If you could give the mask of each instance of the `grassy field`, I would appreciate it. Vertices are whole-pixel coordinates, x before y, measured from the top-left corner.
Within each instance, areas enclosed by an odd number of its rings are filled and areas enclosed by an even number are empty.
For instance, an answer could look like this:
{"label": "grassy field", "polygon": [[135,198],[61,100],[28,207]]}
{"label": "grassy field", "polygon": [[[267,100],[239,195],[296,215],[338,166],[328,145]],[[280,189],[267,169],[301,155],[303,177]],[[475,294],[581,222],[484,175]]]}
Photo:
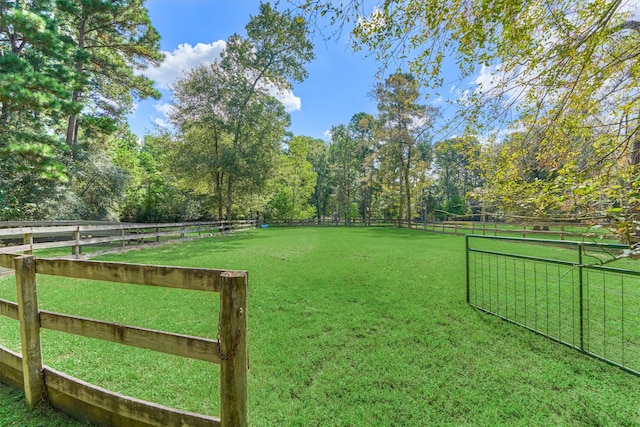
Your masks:
{"label": "grassy field", "polygon": [[[464,238],[409,230],[344,228],[273,228],[101,257],[117,261],[249,270],[249,415],[252,426],[368,425],[405,426],[444,425],[504,426],[559,425],[640,425],[640,379],[466,305]],[[143,399],[196,412],[218,415],[218,366],[82,338],[44,331],[44,363],[90,382]],[[39,301],[43,309],[208,337],[216,337],[218,303],[210,294],[44,277],[39,277]],[[14,349],[20,347],[15,320],[0,320],[0,343]],[[15,286],[11,277],[0,280],[0,297],[15,300]]]}

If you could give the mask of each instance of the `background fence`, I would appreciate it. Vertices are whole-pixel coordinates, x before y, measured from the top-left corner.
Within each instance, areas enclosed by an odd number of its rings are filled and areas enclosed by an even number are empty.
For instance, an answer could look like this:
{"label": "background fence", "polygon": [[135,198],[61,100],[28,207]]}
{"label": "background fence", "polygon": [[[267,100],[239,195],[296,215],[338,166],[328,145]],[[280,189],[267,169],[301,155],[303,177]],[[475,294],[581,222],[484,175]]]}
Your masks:
{"label": "background fence", "polygon": [[616,256],[627,247],[623,245],[482,236],[467,236],[466,250],[467,262],[467,300],[472,306],[529,329],[640,376],[640,271],[608,267],[601,263]]}
{"label": "background fence", "polygon": [[[247,425],[247,272],[75,260],[53,259],[39,259],[30,255],[0,254],[0,266],[16,270],[17,303],[0,299],[0,315],[19,320],[22,355],[0,346],[0,381],[24,388],[28,406],[33,407],[42,400],[67,413],[98,425],[157,426],[216,426],[241,427]],[[40,334],[42,328],[63,332],[220,364],[220,418],[181,411],[114,393],[59,372],[43,364]],[[135,327],[70,315],[39,310],[37,295],[37,274],[164,287],[220,293],[219,339],[215,340]]]}
{"label": "background fence", "polygon": [[[123,224],[119,223],[89,224],[82,222],[74,224],[56,222],[48,223],[33,223],[25,227],[26,223],[0,222],[0,253],[31,253],[39,250],[61,248],[71,248],[70,255],[79,256],[84,252],[93,252],[102,253],[129,248],[133,245],[152,244],[178,239],[189,239],[250,229],[256,227],[256,221],[246,221],[241,220],[229,222],[223,221],[153,224]],[[59,256],[64,252],[60,252],[53,255]]]}
{"label": "background fence", "polygon": [[[458,221],[418,221],[413,221],[410,228],[446,234],[450,234],[463,236],[467,234],[477,234],[491,236],[501,236],[531,238],[545,238],[562,240],[574,238],[587,238],[612,240],[617,241],[619,237],[608,232],[603,227],[597,228],[591,227],[587,224],[574,223],[542,222],[521,223]],[[332,219],[327,218],[322,220],[313,219],[301,220],[283,220],[269,221],[269,226],[383,226],[392,227],[397,226],[397,221],[391,221],[387,219],[368,219],[366,223],[361,219],[352,220],[349,224]],[[405,222],[404,227],[409,227]]]}

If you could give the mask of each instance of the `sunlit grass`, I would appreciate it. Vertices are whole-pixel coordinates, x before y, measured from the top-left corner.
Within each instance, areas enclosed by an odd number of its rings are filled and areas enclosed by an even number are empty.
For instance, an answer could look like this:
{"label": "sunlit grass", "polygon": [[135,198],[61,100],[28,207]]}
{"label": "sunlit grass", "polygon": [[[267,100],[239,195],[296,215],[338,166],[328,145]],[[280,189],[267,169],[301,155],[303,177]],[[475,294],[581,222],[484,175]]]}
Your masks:
{"label": "sunlit grass", "polygon": [[[273,228],[101,257],[116,261],[249,270],[249,418],[254,426],[365,425],[423,426],[428,425],[640,425],[640,382],[638,378],[472,308],[466,304],[464,238],[410,230],[341,227],[337,228]],[[218,415],[218,366],[46,331],[44,337],[45,363],[80,378],[126,394],[182,409]],[[203,293],[39,277],[39,300],[44,309],[208,337],[216,336],[217,320],[217,296]],[[18,347],[15,321],[8,319],[0,323],[2,342],[12,348]],[[0,297],[15,299],[13,278],[0,280]]]}

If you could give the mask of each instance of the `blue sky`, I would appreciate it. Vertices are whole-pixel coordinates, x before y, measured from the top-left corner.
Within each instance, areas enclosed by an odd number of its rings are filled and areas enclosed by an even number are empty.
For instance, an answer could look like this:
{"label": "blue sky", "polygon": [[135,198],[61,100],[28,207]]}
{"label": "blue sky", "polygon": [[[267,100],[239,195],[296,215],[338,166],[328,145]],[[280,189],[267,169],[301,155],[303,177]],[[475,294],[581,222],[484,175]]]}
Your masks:
{"label": "blue sky", "polygon": [[[218,55],[223,41],[235,32],[243,35],[245,26],[251,16],[258,13],[259,1],[239,0],[147,0],[146,4],[152,23],[161,35],[161,49],[168,57],[160,68],[150,71],[146,74],[156,81],[156,86],[163,94],[162,100],[149,100],[140,102],[129,120],[132,131],[139,136],[154,130],[154,123],[164,124],[163,108],[172,100],[168,87],[186,69],[211,60]],[[316,59],[306,67],[310,76],[302,83],[294,86],[293,91],[285,103],[291,115],[292,125],[289,129],[296,135],[305,135],[318,138],[325,138],[326,133],[332,126],[347,123],[355,113],[364,112],[375,114],[376,106],[369,94],[376,82],[377,66],[373,58],[369,58],[362,52],[355,53],[350,49],[348,33],[339,40],[326,41],[319,35],[314,37]]]}

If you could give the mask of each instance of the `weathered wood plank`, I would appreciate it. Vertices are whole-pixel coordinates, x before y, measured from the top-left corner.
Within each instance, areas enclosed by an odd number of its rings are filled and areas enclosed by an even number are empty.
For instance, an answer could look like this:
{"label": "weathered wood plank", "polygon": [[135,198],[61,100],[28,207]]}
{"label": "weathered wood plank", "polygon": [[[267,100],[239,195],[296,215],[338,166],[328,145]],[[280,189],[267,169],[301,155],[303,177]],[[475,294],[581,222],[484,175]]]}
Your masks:
{"label": "weathered wood plank", "polygon": [[18,235],[22,235],[30,233],[32,233],[33,228],[31,227],[21,227],[19,228],[10,228],[6,229],[4,228],[0,229],[0,237],[13,236]]}
{"label": "weathered wood plank", "polygon": [[220,275],[226,270],[221,270],[133,264],[93,261],[56,259],[38,259],[36,265],[37,273],[43,274],[95,280],[174,288],[215,292],[219,292],[220,286]]}
{"label": "weathered wood plank", "polygon": [[22,359],[21,355],[10,350],[0,346],[0,381],[24,390],[23,382]]}
{"label": "weathered wood plank", "polygon": [[22,362],[23,370],[25,395],[28,406],[33,409],[39,403],[43,396],[44,386],[42,375],[42,360],[38,306],[36,283],[35,257],[26,255],[15,258],[15,268],[21,340]]}
{"label": "weathered wood plank", "polygon": [[121,224],[118,224],[114,225],[83,225],[79,226],[79,230],[83,233],[91,231],[117,231],[119,232],[121,228],[126,228],[127,226]]}
{"label": "weathered wood plank", "polygon": [[18,304],[4,299],[0,299],[0,315],[12,318],[18,320],[19,317]]}
{"label": "weathered wood plank", "polygon": [[40,236],[53,234],[64,235],[69,235],[78,229],[78,226],[62,226],[40,227],[32,227],[32,231],[34,235]]}
{"label": "weathered wood plank", "polygon": [[0,247],[0,252],[2,253],[13,254],[17,252],[23,252],[31,249],[31,245],[14,245],[12,246]]}
{"label": "weathered wood plank", "polygon": [[[1,253],[0,251],[0,267],[11,269],[13,270],[15,267],[14,260],[18,255],[10,253]],[[4,248],[0,248],[1,251]]]}
{"label": "weathered wood plank", "polygon": [[140,238],[138,237],[131,237],[125,236],[124,239],[120,236],[110,236],[106,237],[102,237],[84,238],[80,239],[79,244],[82,246],[94,244],[100,244],[105,243],[118,242],[122,240],[132,240]]}
{"label": "weathered wood plank", "polygon": [[[205,427],[222,426],[218,418],[173,409],[160,405],[119,394],[71,377],[45,366],[44,375],[49,398],[52,405],[80,419],[86,419],[97,425],[111,426],[115,425],[138,426],[162,426]],[[69,397],[75,399],[70,401]]]}
{"label": "weathered wood plank", "polygon": [[247,388],[248,355],[247,346],[247,273],[227,272],[222,275],[220,319],[220,393],[221,417],[222,427],[244,427],[248,426],[247,401],[248,397]]}
{"label": "weathered wood plank", "polygon": [[0,363],[18,371],[22,372],[22,358],[20,354],[13,351],[2,346],[0,346]]}
{"label": "weathered wood plank", "polygon": [[54,248],[65,247],[71,247],[75,245],[77,243],[73,240],[65,240],[61,241],[56,241],[36,243],[33,244],[33,248],[34,250]]}
{"label": "weathered wood plank", "polygon": [[44,311],[40,311],[40,320],[42,328],[83,336],[156,351],[179,356],[216,363],[221,362],[217,353],[218,347],[218,341],[214,340],[191,336],[135,327],[108,322]]}

